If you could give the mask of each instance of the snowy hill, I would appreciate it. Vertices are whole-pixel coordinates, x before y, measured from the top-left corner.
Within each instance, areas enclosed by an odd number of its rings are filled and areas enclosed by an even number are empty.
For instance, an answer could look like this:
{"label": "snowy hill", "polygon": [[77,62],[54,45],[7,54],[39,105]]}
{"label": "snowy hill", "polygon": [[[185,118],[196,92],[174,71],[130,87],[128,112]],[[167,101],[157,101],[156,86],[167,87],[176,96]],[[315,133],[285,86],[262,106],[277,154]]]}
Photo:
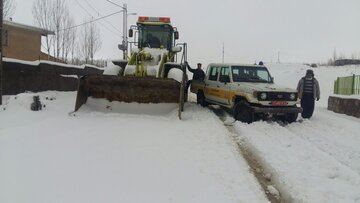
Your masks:
{"label": "snowy hill", "polygon": [[[280,192],[281,200],[288,202],[360,202],[360,119],[334,113],[327,110],[327,97],[332,94],[333,82],[338,76],[347,76],[351,74],[360,74],[360,66],[346,66],[344,67],[321,67],[314,69],[315,76],[319,81],[321,89],[321,100],[317,102],[313,118],[284,126],[277,123],[261,121],[251,124],[236,122],[229,126],[225,126],[222,120],[231,121],[231,116],[226,113],[221,119],[210,109],[201,107],[192,102],[186,104],[182,121],[178,120],[176,109],[154,115],[100,112],[84,109],[71,116],[75,101],[75,92],[43,92],[39,94],[46,107],[43,111],[35,112],[30,111],[33,93],[25,93],[14,96],[5,96],[5,102],[0,111],[0,202],[245,202],[268,202],[263,183],[259,183],[238,146],[245,147],[261,166],[262,173],[268,175],[268,190],[272,193]],[[295,88],[299,79],[304,75],[309,66],[293,64],[268,64],[269,69],[277,84]],[[189,96],[194,102],[194,95]]]}

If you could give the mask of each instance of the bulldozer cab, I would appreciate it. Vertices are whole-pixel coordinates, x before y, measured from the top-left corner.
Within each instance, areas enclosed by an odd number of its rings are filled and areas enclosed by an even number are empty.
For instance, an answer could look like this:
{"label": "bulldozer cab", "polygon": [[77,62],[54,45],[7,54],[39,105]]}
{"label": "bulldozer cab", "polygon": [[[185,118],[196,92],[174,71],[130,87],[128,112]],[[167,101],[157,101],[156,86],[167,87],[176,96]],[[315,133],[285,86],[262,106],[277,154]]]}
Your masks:
{"label": "bulldozer cab", "polygon": [[146,48],[144,47],[152,48],[156,48],[165,49],[171,51],[175,44],[175,41],[178,37],[178,33],[175,27],[170,24],[170,18],[164,17],[146,17],[140,16],[137,23],[137,26],[132,26],[129,32],[132,38],[133,29],[138,30],[138,35],[136,44],[139,49]]}

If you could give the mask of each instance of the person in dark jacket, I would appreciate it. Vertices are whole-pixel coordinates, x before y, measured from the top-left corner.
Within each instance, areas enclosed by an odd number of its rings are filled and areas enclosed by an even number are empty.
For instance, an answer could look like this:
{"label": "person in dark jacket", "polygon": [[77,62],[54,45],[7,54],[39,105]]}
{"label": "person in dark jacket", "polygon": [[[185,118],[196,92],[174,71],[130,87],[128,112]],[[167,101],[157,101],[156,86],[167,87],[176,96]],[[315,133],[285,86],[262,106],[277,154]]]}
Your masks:
{"label": "person in dark jacket", "polygon": [[313,70],[309,69],[308,69],[305,76],[300,79],[297,88],[298,93],[299,97],[301,100],[301,107],[303,108],[302,115],[303,118],[308,118],[312,117],[314,109],[315,102],[315,98],[317,102],[320,98],[320,89],[319,84],[317,80],[314,76]]}
{"label": "person in dark jacket", "polygon": [[192,79],[187,81],[186,86],[186,92],[187,92],[190,85],[192,80],[202,80],[204,80],[205,76],[205,72],[202,69],[202,64],[200,63],[197,64],[197,69],[195,69],[191,68],[187,61],[185,61],[185,65],[186,65],[188,70],[193,73],[193,77]]}
{"label": "person in dark jacket", "polygon": [[202,64],[200,63],[197,64],[197,69],[193,69],[189,66],[188,62],[185,62],[186,65],[188,70],[193,73],[193,78],[191,79],[196,80],[204,80],[205,76],[205,72],[202,69]]}

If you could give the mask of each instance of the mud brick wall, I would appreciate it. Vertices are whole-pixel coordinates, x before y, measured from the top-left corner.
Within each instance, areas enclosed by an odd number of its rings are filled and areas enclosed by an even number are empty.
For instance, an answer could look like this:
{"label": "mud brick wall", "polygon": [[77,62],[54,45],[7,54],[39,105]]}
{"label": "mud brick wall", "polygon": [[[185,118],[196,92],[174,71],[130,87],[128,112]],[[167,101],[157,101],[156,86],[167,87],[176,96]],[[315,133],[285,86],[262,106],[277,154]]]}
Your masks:
{"label": "mud brick wall", "polygon": [[3,95],[13,95],[21,93],[27,91],[35,92],[52,90],[61,91],[76,91],[78,84],[78,78],[75,77],[80,76],[92,74],[103,74],[103,70],[91,67],[79,68],[75,67],[69,67],[65,65],[60,64],[41,63],[38,65],[22,64],[24,63],[16,62],[4,61],[3,72]]}
{"label": "mud brick wall", "polygon": [[330,96],[328,100],[328,109],[337,113],[340,113],[360,118],[360,100],[358,99],[354,99],[342,98],[338,97]]}

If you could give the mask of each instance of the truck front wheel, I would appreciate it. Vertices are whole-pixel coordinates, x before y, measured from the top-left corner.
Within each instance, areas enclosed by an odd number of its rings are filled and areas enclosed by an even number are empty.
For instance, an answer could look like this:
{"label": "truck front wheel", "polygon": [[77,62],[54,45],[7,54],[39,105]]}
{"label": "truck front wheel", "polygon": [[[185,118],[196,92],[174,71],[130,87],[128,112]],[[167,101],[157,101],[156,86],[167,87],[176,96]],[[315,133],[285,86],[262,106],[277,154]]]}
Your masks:
{"label": "truck front wheel", "polygon": [[250,106],[247,102],[243,101],[240,101],[235,105],[233,115],[235,117],[233,118],[242,122],[248,123],[252,123],[254,120],[254,113]]}
{"label": "truck front wheel", "polygon": [[201,91],[200,90],[197,94],[197,104],[199,104],[204,107],[205,107],[209,104],[205,101],[205,97],[203,92]]}

